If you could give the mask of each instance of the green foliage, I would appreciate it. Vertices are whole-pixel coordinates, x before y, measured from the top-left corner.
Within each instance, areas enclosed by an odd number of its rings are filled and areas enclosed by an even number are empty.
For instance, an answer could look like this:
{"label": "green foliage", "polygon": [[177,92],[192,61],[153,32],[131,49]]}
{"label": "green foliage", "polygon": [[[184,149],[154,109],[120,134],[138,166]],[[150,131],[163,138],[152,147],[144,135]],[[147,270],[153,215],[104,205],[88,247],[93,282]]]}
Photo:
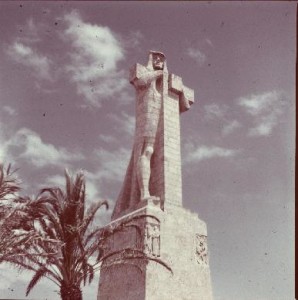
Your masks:
{"label": "green foliage", "polygon": [[16,170],[12,170],[11,168],[11,164],[10,163],[6,169],[3,164],[0,164],[0,201],[7,200],[9,196],[14,196],[20,189],[19,182],[16,177],[15,174]]}
{"label": "green foliage", "polygon": [[[19,209],[17,213],[21,216],[19,220],[25,220],[27,222],[28,230],[33,232],[30,237],[27,235],[28,240],[20,251],[14,255],[6,256],[4,260],[23,269],[27,269],[35,272],[27,288],[27,296],[40,279],[45,277],[51,280],[60,287],[60,293],[63,300],[82,300],[82,294],[80,288],[82,284],[90,283],[94,277],[94,272],[100,263],[100,255],[96,255],[99,250],[99,235],[101,228],[92,228],[92,223],[100,207],[104,206],[108,209],[108,203],[104,201],[93,204],[86,210],[85,178],[81,171],[73,178],[66,170],[65,175],[66,185],[64,190],[56,187],[42,189],[36,199],[24,198],[19,197],[17,201],[19,202]],[[22,228],[20,221],[17,227]]]}
{"label": "green foliage", "polygon": [[15,202],[16,193],[20,190],[19,182],[16,176],[16,170],[12,170],[10,163],[6,169],[4,165],[0,164],[0,263],[8,257],[13,253],[20,252],[20,249],[26,245],[29,238],[24,231],[16,233],[14,230],[16,227],[20,229],[22,228],[24,224],[21,224],[17,206]]}

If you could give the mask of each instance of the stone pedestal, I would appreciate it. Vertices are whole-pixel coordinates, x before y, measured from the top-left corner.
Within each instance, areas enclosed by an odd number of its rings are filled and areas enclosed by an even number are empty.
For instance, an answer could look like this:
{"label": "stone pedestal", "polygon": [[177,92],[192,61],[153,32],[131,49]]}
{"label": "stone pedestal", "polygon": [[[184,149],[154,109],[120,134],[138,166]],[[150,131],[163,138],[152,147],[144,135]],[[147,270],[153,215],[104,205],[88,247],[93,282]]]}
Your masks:
{"label": "stone pedestal", "polygon": [[199,219],[197,215],[181,207],[168,205],[166,210],[161,210],[159,203],[149,202],[143,206],[108,224],[105,228],[104,260],[101,270],[99,287],[98,300],[199,300],[212,300],[212,293],[207,248],[207,235],[206,224]]}

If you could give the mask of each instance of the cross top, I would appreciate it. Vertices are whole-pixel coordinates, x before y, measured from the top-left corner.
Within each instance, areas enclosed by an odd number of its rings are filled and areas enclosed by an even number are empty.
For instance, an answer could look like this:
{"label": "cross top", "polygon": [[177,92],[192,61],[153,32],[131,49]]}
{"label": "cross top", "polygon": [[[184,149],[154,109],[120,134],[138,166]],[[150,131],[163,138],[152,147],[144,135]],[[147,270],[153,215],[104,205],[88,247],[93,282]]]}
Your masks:
{"label": "cross top", "polygon": [[[137,80],[143,77],[147,73],[153,70],[163,70],[163,78],[164,84],[168,85],[168,91],[173,93],[179,95],[179,104],[180,112],[186,112],[194,102],[194,90],[184,85],[181,77],[177,75],[169,73],[167,67],[166,59],[165,55],[161,52],[157,51],[149,51],[149,58],[148,63],[146,67],[138,63],[133,66],[130,70],[130,74],[129,79],[132,84]],[[163,94],[167,93],[166,89],[164,89]]]}

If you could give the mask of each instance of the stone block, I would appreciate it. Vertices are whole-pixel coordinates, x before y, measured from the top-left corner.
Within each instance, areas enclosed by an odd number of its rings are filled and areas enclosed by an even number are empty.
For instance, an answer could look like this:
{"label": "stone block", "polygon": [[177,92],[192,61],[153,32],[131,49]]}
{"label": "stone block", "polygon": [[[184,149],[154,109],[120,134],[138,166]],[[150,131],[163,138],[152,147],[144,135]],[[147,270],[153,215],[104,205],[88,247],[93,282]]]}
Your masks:
{"label": "stone block", "polygon": [[194,90],[189,88],[185,86],[183,88],[182,98],[181,96],[179,103],[180,107],[180,111],[182,112],[187,111],[194,102]]}
{"label": "stone block", "polygon": [[180,93],[182,92],[183,82],[182,83],[182,78],[176,75],[172,74],[170,74],[169,77],[169,89],[175,93],[179,94]]}
{"label": "stone block", "polygon": [[136,63],[129,71],[129,80],[131,84],[134,80],[139,79],[142,75],[142,74],[146,73],[146,67],[138,63]]}

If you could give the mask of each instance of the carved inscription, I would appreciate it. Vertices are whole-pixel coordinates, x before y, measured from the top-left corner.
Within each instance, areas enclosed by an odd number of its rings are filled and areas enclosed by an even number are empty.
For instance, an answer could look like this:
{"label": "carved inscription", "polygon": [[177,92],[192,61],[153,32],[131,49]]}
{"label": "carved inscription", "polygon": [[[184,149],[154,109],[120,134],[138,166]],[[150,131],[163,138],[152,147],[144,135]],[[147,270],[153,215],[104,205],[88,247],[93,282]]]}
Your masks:
{"label": "carved inscription", "polygon": [[195,242],[196,246],[195,255],[196,253],[196,260],[198,264],[203,265],[207,265],[208,263],[208,258],[207,241],[207,237],[203,235],[196,234],[196,238]]}

